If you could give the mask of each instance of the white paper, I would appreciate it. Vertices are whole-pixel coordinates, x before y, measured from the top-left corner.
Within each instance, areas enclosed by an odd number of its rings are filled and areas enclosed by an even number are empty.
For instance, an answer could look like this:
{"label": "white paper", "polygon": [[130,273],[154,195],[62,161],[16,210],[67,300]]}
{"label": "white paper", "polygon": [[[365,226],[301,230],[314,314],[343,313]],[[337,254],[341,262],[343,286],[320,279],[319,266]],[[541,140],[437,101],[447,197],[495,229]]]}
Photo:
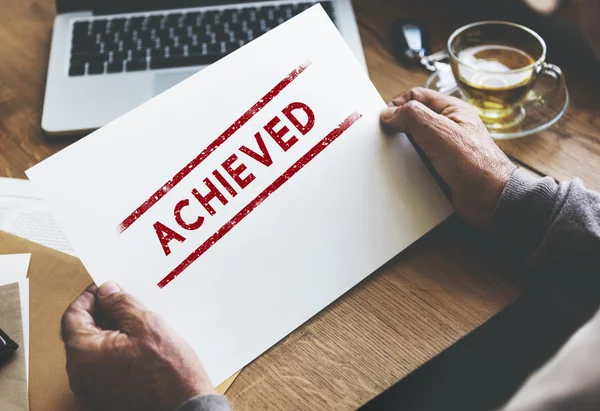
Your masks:
{"label": "white paper", "polygon": [[27,277],[31,254],[16,254],[12,255],[0,255],[0,285],[5,285],[15,283],[19,283],[20,302],[21,306],[23,335],[25,358],[26,374],[28,382],[29,370],[29,281]]}
{"label": "white paper", "polygon": [[[385,136],[380,129],[379,114],[386,106],[341,36],[320,6],[316,6],[33,168],[27,174],[43,199],[47,201],[96,284],[112,278],[159,313],[194,346],[215,385],[223,381],[336,299],[444,219],[451,209],[405,136]],[[235,167],[243,162],[256,180],[243,189],[227,175],[228,183],[238,192],[235,197],[219,186],[228,203],[224,206],[216,199],[209,203],[217,213],[211,217],[191,193],[194,188],[206,193],[205,177],[214,180],[213,169],[225,173],[221,165],[233,152],[239,155]],[[363,116],[301,169],[235,225],[226,224],[280,176],[355,112]],[[195,168],[186,166],[257,102],[269,102]],[[315,125],[304,135],[280,113],[292,102],[306,103],[314,113]],[[291,131],[285,137],[298,136],[298,142],[285,152],[262,128],[277,114]],[[228,232],[161,290],[157,284],[212,237],[223,226]],[[170,254],[166,257],[153,227],[157,220],[178,232],[186,241],[170,241]],[[243,145],[260,152],[254,133],[261,132],[273,163],[268,167],[238,150]],[[198,230],[185,230],[175,223],[174,208],[187,198],[189,203],[180,216],[190,224],[199,214],[206,217]],[[120,235],[117,228],[137,207],[154,196],[163,196]],[[264,96],[291,73],[297,77],[270,101]],[[181,170],[190,173],[170,190],[160,188]],[[297,112],[301,126],[307,123],[308,115]]]}
{"label": "white paper", "polygon": [[65,253],[72,255],[75,254],[65,235],[59,228],[48,208],[34,192],[33,188],[28,180],[0,177],[0,230],[2,230]]}
{"label": "white paper", "polygon": [[28,384],[29,370],[29,324],[30,320],[29,315],[30,308],[29,303],[29,278],[24,279],[19,281],[20,300],[21,304],[22,319],[23,335],[25,358],[26,374],[27,382]]}

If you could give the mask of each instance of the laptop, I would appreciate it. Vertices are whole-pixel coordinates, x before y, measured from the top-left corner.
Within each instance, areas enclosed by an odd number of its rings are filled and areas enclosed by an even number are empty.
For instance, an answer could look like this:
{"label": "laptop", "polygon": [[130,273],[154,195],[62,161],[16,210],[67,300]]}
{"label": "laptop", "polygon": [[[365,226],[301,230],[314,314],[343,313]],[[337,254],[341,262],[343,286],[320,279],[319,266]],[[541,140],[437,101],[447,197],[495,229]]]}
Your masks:
{"label": "laptop", "polygon": [[366,66],[357,26],[350,0],[313,1],[309,0],[227,1],[187,0],[57,0],[57,15],[54,22],[42,119],[42,128],[49,136],[64,135],[80,135],[99,128],[214,62],[317,3],[321,3],[359,60]]}

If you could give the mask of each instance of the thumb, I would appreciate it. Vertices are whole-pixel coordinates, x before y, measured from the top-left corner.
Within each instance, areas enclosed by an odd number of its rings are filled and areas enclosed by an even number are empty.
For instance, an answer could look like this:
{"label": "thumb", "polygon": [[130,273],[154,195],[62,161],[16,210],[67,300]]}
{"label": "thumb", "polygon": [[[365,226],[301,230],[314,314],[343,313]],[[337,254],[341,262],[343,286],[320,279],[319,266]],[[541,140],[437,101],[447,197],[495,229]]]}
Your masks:
{"label": "thumb", "polygon": [[97,294],[97,300],[100,307],[110,326],[126,334],[134,336],[144,331],[147,327],[146,323],[149,317],[149,311],[141,302],[131,295],[123,291],[119,285],[114,282],[111,281],[103,283],[98,289]]}

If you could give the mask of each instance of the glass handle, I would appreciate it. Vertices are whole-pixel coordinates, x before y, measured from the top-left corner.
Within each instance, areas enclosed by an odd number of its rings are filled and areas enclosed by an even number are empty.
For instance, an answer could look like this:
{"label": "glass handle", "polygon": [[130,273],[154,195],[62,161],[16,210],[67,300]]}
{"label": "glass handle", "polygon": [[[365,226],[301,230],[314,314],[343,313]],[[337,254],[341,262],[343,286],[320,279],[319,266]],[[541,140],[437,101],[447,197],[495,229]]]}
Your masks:
{"label": "glass handle", "polygon": [[548,63],[543,63],[541,74],[546,74],[554,78],[556,82],[554,89],[550,92],[555,92],[561,89],[565,84],[565,77],[561,69],[556,65]]}
{"label": "glass handle", "polygon": [[544,75],[553,78],[555,82],[553,87],[548,90],[542,94],[538,94],[531,97],[532,98],[527,99],[526,103],[541,104],[542,105],[553,99],[558,92],[565,86],[565,77],[561,69],[556,65],[549,63],[543,63],[539,76]]}

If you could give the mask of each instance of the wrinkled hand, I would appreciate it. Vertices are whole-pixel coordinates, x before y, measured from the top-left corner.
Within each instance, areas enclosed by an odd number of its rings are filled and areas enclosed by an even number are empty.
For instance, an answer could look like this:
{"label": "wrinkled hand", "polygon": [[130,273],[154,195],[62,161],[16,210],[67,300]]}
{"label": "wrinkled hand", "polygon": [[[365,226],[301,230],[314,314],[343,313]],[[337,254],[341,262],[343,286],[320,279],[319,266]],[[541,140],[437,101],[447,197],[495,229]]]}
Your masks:
{"label": "wrinkled hand", "polygon": [[109,282],[102,285],[99,289],[94,285],[90,286],[69,306],[62,319],[62,334],[67,354],[67,370],[71,388],[76,396],[91,410],[131,411],[144,410],[171,411],[194,396],[216,393],[193,349],[180,337],[171,330],[158,315],[150,311],[132,296],[124,292],[114,283]]}
{"label": "wrinkled hand", "polygon": [[480,228],[489,228],[499,199],[508,180],[516,167],[498,147],[491,138],[485,126],[473,108],[464,101],[425,88],[415,88],[401,94],[392,100],[381,116],[383,125],[390,130],[411,134],[414,141],[421,149],[437,172],[451,190],[450,197],[453,206],[459,215],[467,221]]}

